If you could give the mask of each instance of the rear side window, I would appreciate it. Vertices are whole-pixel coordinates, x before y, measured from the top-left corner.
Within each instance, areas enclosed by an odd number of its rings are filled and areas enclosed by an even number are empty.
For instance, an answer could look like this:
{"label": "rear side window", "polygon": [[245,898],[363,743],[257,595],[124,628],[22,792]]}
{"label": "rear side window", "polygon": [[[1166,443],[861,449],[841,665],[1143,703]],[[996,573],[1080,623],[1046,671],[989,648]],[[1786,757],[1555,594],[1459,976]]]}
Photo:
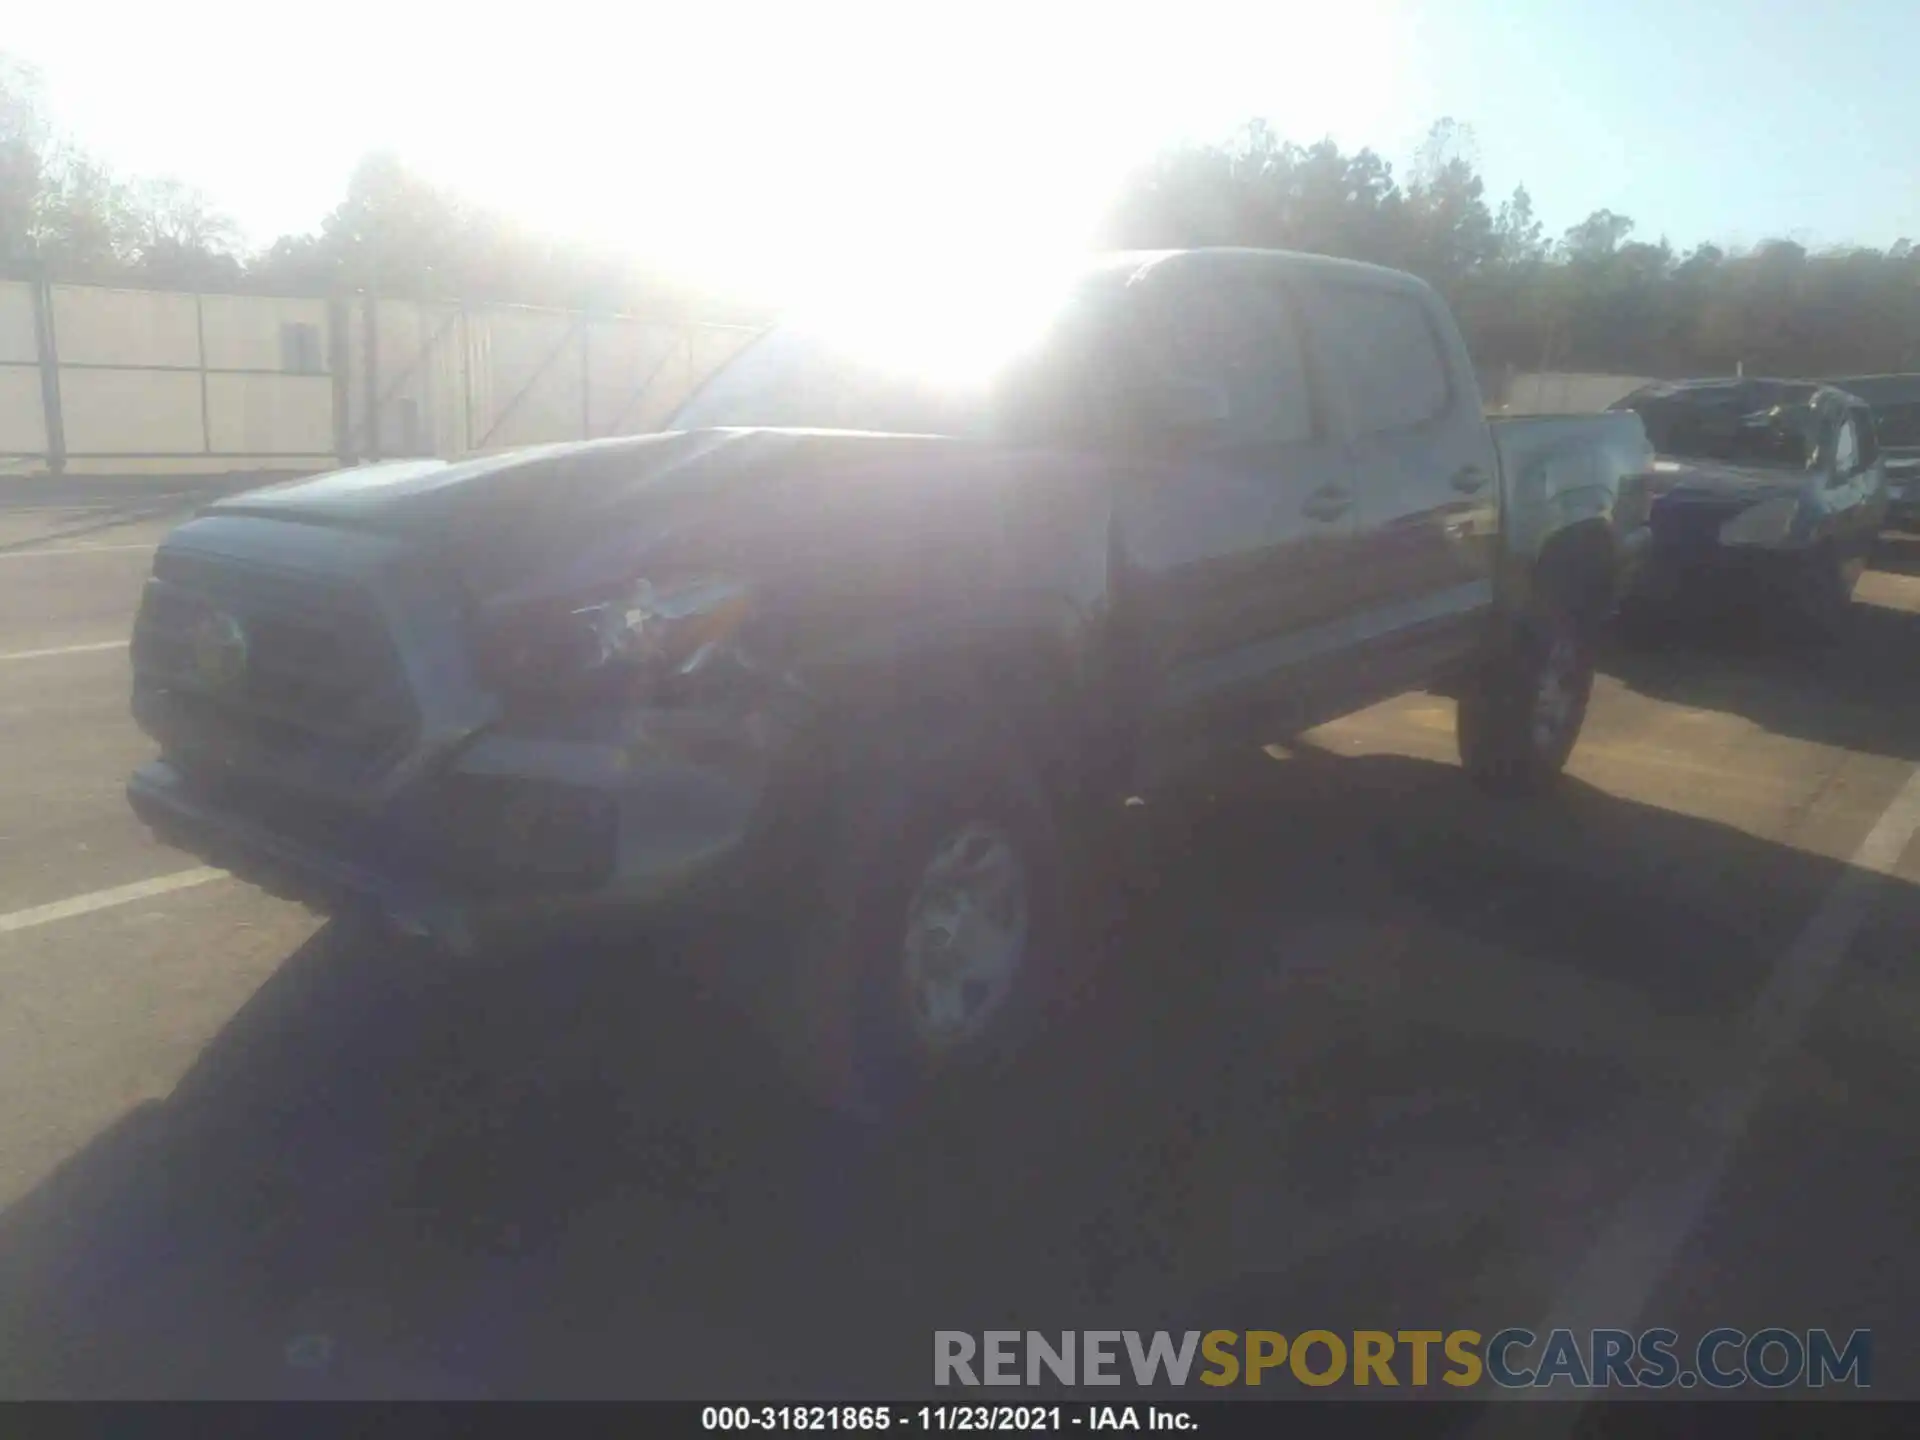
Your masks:
{"label": "rear side window", "polygon": [[1449,386],[1446,362],[1425,306],[1417,296],[1392,290],[1359,285],[1325,285],[1319,291],[1324,346],[1331,369],[1350,400],[1355,428],[1362,433],[1402,429],[1439,417],[1448,407]]}

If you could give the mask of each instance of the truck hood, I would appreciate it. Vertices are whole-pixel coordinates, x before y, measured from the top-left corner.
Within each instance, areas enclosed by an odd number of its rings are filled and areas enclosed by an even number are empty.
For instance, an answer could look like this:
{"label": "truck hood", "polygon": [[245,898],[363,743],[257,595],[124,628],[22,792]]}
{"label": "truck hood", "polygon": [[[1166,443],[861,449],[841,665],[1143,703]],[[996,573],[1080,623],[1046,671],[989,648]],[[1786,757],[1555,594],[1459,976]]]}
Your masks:
{"label": "truck hood", "polygon": [[355,468],[248,492],[215,503],[207,512],[365,531],[405,540],[412,551],[451,564],[471,591],[496,592],[555,556],[587,556],[603,537],[632,555],[636,542],[648,551],[692,530],[710,538],[716,528],[759,539],[761,549],[779,544],[778,528],[800,516],[843,512],[884,490],[888,511],[953,493],[952,481],[978,474],[977,447],[948,438],[830,431],[739,429],[665,433],[533,448],[456,463],[413,461]]}
{"label": "truck hood", "polygon": [[829,462],[832,458],[954,443],[935,438],[849,432],[741,429],[665,433],[527,448],[455,463],[432,459],[399,461],[351,468],[247,492],[213,503],[209,512],[362,528],[397,534],[438,535],[451,526],[465,528],[484,516],[506,523],[523,523],[545,512],[616,509],[647,496],[664,497],[738,482],[771,466]]}

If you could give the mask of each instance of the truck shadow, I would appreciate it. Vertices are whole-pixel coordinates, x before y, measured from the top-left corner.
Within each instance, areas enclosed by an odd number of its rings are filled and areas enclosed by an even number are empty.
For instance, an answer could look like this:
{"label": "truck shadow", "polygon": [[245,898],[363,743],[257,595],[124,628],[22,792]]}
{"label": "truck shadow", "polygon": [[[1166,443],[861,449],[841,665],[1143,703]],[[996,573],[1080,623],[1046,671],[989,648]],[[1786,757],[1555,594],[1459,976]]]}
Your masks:
{"label": "truck shadow", "polygon": [[1833,643],[1815,646],[1782,635],[1770,616],[1735,609],[1696,615],[1676,615],[1669,633],[1631,644],[1615,637],[1602,650],[1601,669],[1639,693],[1668,702],[1743,716],[1768,732],[1857,752],[1912,760],[1920,757],[1920,613],[1856,600]]}
{"label": "truck shadow", "polygon": [[[1393,757],[1335,760],[1307,753],[1283,764],[1256,758],[1149,812],[1141,875],[1097,997],[1020,1067],[877,1149],[793,1100],[752,1038],[687,982],[647,978],[644,957],[552,953],[535,964],[460,971],[336,924],[294,953],[219,1035],[169,1098],[127,1116],[0,1218],[0,1387],[7,1395],[291,1396],[607,1395],[897,1397],[926,1390],[931,1329],[1171,1324],[1274,1305],[1323,1325],[1461,1310],[1503,1265],[1528,1274],[1581,1243],[1655,1142],[1646,1114],[1675,1109],[1840,865],[1573,783],[1553,805],[1501,807],[1472,796],[1452,767]],[[1741,876],[1739,900],[1712,880]]]}

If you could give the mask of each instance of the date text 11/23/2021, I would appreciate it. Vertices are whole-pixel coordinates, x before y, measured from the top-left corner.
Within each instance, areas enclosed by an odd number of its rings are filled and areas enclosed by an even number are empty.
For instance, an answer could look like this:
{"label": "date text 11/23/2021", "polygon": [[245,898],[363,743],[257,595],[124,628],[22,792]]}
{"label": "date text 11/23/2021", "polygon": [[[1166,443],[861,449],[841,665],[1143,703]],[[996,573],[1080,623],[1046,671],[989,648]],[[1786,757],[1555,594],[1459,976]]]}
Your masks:
{"label": "date text 11/23/2021", "polygon": [[700,1425],[706,1431],[904,1431],[921,1433],[1104,1430],[1190,1431],[1198,1426],[1188,1407],[1172,1406],[1070,1404],[1045,1406],[987,1405],[890,1406],[884,1405],[834,1406],[829,1405],[703,1406]]}

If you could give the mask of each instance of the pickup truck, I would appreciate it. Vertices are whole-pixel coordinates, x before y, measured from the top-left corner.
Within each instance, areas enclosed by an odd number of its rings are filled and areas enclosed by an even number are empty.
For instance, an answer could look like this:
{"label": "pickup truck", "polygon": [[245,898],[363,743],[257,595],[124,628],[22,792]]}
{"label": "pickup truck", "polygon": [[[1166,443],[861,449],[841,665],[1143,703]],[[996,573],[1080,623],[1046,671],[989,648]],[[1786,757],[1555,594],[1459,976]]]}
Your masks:
{"label": "pickup truck", "polygon": [[1074,991],[1088,950],[1077,903],[1089,819],[1153,791],[1199,753],[1268,743],[1410,688],[1455,693],[1465,772],[1498,793],[1538,791],[1561,771],[1584,720],[1600,626],[1644,537],[1647,439],[1633,414],[1486,422],[1469,357],[1444,303],[1417,278],[1372,266],[1270,251],[1198,250],[1099,257],[1078,267],[964,384],[905,353],[992,352],[985,313],[927,299],[897,352],[796,323],[761,337],[693,395],[664,433],[339,472],[223,499],[175,530],[158,550],[133,637],[134,713],[161,751],[129,781],[130,804],[159,834],[281,894],[376,915],[455,954],[498,948],[538,963],[527,938],[614,928],[700,898],[784,915],[769,950],[723,947],[722,966],[812,1083],[839,1105],[882,1109],[1001,1052]]}
{"label": "pickup truck", "polygon": [[1624,602],[1627,633],[1649,640],[1662,634],[1675,612],[1734,602],[1746,616],[1754,603],[1803,633],[1820,640],[1835,637],[1889,510],[1888,483],[1873,413],[1861,397],[1820,382],[1737,378],[1654,383],[1619,400],[1614,411],[1639,414],[1658,456],[1649,479],[1651,544]]}

